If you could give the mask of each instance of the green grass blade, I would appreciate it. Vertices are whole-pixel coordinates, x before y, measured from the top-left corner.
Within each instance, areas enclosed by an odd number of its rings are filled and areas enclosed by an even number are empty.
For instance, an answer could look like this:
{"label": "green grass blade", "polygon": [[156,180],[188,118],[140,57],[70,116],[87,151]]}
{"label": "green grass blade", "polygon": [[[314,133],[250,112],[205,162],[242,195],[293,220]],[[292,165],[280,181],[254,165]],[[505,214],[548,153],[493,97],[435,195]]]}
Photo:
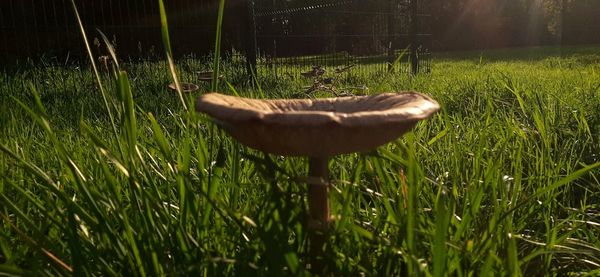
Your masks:
{"label": "green grass blade", "polygon": [[583,167],[585,168],[580,169],[553,183],[536,191],[536,192],[521,202],[517,204],[503,214],[499,219],[503,219],[508,216],[516,210],[522,207],[526,204],[537,199],[539,197],[545,194],[555,190],[572,182],[591,172],[597,171],[600,167],[600,162],[594,164]]}
{"label": "green grass blade", "polygon": [[166,56],[171,76],[176,86],[176,89],[181,103],[185,111],[189,110],[183,96],[183,92],[181,86],[177,73],[175,63],[174,63],[168,28],[168,23],[167,18],[166,11],[163,0],[158,0],[159,8],[161,23],[161,33]]}
{"label": "green grass blade", "polygon": [[4,264],[0,264],[0,275],[7,276],[30,276],[34,273],[23,270],[14,266]]}
{"label": "green grass blade", "polygon": [[448,204],[447,196],[445,195],[444,188],[440,187],[435,205],[436,214],[435,223],[435,231],[433,247],[433,276],[438,277],[447,275],[446,268],[446,264],[448,260],[448,250],[446,245],[448,229],[452,213]]}
{"label": "green grass blade", "polygon": [[[114,117],[109,104],[109,99],[105,90],[98,70],[92,52],[83,23],[81,19],[76,5],[75,0],[71,0],[72,5],[82,36],[90,62],[92,66],[93,71],[102,96],[106,111],[108,114],[115,138],[118,140],[119,136],[117,130]],[[120,144],[119,147],[121,149]]]}
{"label": "green grass blade", "polygon": [[151,127],[153,132],[154,138],[160,149],[165,158],[167,158],[171,157],[171,149],[167,140],[161,128],[152,113],[148,113],[147,116],[151,124]]}
{"label": "green grass blade", "polygon": [[129,147],[129,152],[132,161],[133,159],[133,155],[135,151],[135,147],[137,143],[137,126],[134,103],[131,88],[128,77],[126,72],[122,71],[119,74],[119,94],[121,95],[121,99],[123,99],[123,107],[125,123],[125,129],[127,136]]}
{"label": "green grass blade", "polygon": [[213,70],[213,74],[211,86],[211,91],[217,91],[218,87],[219,76],[220,66],[220,58],[221,44],[222,26],[225,6],[225,0],[220,0],[216,25],[215,44],[214,51]]}

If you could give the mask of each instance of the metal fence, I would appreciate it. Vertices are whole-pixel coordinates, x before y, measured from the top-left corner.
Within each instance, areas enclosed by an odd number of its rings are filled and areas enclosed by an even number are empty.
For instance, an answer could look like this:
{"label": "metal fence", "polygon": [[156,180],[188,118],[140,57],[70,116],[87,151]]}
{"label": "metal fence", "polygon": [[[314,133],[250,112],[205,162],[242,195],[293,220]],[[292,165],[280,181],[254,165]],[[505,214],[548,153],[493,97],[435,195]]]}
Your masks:
{"label": "metal fence", "polygon": [[[1,0],[0,5],[0,62],[9,63],[30,58],[51,57],[62,61],[81,57],[86,53],[72,5],[71,0]],[[145,58],[157,55],[162,56],[162,44],[157,0],[76,0],[77,7],[92,43],[95,38],[100,38],[98,30],[102,31],[116,45],[116,49],[122,57]],[[205,54],[211,51],[214,38],[217,6],[214,0],[172,0],[166,1],[173,50],[180,56],[191,53]],[[224,44],[232,44],[231,39],[235,37],[237,27],[231,22],[225,31]],[[101,51],[96,47],[92,47],[94,51]]]}
{"label": "metal fence", "polygon": [[314,66],[336,67],[353,65],[355,70],[369,70],[384,71],[392,69],[395,63],[398,70],[410,72],[430,72],[430,55],[428,50],[431,45],[431,36],[428,29],[428,1],[406,0],[321,0],[260,1],[256,0],[252,8],[256,26],[256,48],[262,61],[275,76],[296,75]]}
{"label": "metal fence", "polygon": [[[222,46],[225,58],[244,55],[243,60],[256,65],[259,73],[286,76],[315,65],[332,67],[354,65],[356,70],[386,70],[396,61],[404,48],[411,47],[397,68],[408,71],[407,63],[419,57],[418,65],[424,72],[429,70],[428,49],[431,41],[427,28],[427,0],[313,0],[229,0],[227,6],[223,30]],[[0,63],[4,65],[28,59],[49,59],[62,63],[80,60],[85,56],[85,50],[70,0],[1,0],[0,5]],[[98,38],[100,29],[115,44],[119,56],[124,59],[149,58],[162,58],[162,43],[160,35],[160,23],[157,0],[75,0],[96,55],[106,54]],[[172,45],[177,56],[193,54],[197,57],[204,57],[212,52],[218,0],[172,0],[166,1]]]}

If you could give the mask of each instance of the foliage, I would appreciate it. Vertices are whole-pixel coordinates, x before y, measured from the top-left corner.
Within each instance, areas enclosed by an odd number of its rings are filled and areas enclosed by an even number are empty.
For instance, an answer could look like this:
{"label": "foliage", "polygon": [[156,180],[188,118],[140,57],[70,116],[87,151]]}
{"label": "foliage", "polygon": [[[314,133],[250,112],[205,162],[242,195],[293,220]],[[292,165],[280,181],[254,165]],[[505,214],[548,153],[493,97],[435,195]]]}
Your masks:
{"label": "foliage", "polygon": [[596,43],[600,42],[600,37],[593,26],[597,26],[600,22],[598,16],[600,9],[600,1],[572,0],[513,0],[509,1],[487,0],[458,0],[436,1],[419,0],[425,3],[429,3],[432,16],[431,27],[437,41],[437,49],[472,49],[510,47],[528,45],[549,45],[561,43],[567,45]]}
{"label": "foliage", "polygon": [[[97,91],[89,68],[32,67],[0,75],[0,221],[0,271],[11,274],[60,275],[241,275],[306,274],[305,188],[301,180],[307,173],[306,160],[264,155],[240,145],[215,128],[204,116],[183,110],[178,95],[166,89],[169,77],[165,63],[121,64],[128,70],[101,75],[107,87],[108,106],[115,116],[116,132]],[[442,55],[437,58],[431,74],[410,78],[403,74],[375,75],[360,71],[344,81],[349,84],[367,84],[373,92],[412,89],[429,93],[442,104],[443,110],[433,118],[418,125],[412,133],[373,152],[335,157],[331,162],[333,184],[332,209],[337,218],[326,248],[328,270],[337,275],[402,275],[412,273],[427,275],[468,275],[597,274],[600,261],[600,183],[599,177],[600,101],[598,95],[600,63],[592,48],[564,48],[562,59],[553,48],[536,49],[534,58],[528,49]],[[235,93],[245,96],[289,97],[307,84],[300,78],[269,80],[269,76],[258,76],[262,89],[238,83]],[[177,67],[198,66],[196,60],[179,61]],[[189,107],[193,107],[193,95],[184,95]],[[192,78],[191,73],[182,70],[181,80]],[[233,93],[225,83],[219,89]]]}

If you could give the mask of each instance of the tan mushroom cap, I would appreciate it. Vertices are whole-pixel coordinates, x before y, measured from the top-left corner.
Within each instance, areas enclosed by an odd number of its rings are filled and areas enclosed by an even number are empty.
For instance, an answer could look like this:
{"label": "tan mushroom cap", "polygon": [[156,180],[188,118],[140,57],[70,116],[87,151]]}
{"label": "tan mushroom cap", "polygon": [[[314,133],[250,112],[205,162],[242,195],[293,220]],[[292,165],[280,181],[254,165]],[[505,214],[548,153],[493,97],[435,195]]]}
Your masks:
{"label": "tan mushroom cap", "polygon": [[[191,83],[188,83],[180,82],[180,85],[183,92],[193,92],[199,89],[199,86],[195,84]],[[173,90],[177,90],[176,85],[175,83],[172,83],[168,85],[169,88]]]}
{"label": "tan mushroom cap", "polygon": [[[196,73],[198,77],[199,80],[204,82],[208,82],[212,81],[213,75],[213,71],[197,71]],[[218,76],[219,79],[223,79],[223,75],[222,74]]]}
{"label": "tan mushroom cap", "polygon": [[415,126],[418,121],[429,117],[439,109],[438,103],[427,96],[414,92],[401,92],[365,96],[313,99],[296,99],[262,100],[236,97],[215,93],[206,94],[199,97],[196,106],[197,111],[207,113],[232,136],[246,146],[269,153],[288,156],[326,157],[341,154],[368,151],[396,139]]}

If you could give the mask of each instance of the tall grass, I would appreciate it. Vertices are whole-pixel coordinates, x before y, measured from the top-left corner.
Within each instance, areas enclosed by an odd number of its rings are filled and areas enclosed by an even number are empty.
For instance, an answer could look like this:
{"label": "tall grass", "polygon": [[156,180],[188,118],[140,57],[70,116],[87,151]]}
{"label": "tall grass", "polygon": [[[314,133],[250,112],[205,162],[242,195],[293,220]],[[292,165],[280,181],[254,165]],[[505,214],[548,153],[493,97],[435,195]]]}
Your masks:
{"label": "tall grass", "polygon": [[[171,81],[156,73],[166,69],[163,63],[126,64],[107,76],[84,68],[38,67],[0,76],[0,153],[0,272],[15,275],[242,275],[307,274],[306,231],[303,224],[307,213],[303,177],[308,173],[303,159],[264,155],[241,145],[217,131],[205,117],[185,108],[194,98],[168,92],[164,85]],[[412,133],[373,152],[335,157],[330,163],[332,178],[332,211],[337,217],[326,248],[326,267],[333,275],[475,275],[600,274],[600,162],[600,100],[598,96],[600,61],[583,63],[593,55],[549,56],[532,61],[511,60],[511,52],[489,61],[478,54],[461,59],[438,58],[431,74],[410,78],[399,73],[376,77],[368,73],[354,74],[347,82],[366,84],[372,92],[413,89],[430,93],[444,108],[433,118],[418,125]],[[249,86],[234,87],[239,95],[265,95],[269,97],[288,97],[302,90],[303,80],[294,78],[274,80],[258,76],[262,86],[260,93]],[[106,105],[99,104],[95,76],[105,80]],[[183,66],[174,61],[167,66],[172,69]],[[227,67],[209,62],[201,66]]]}

